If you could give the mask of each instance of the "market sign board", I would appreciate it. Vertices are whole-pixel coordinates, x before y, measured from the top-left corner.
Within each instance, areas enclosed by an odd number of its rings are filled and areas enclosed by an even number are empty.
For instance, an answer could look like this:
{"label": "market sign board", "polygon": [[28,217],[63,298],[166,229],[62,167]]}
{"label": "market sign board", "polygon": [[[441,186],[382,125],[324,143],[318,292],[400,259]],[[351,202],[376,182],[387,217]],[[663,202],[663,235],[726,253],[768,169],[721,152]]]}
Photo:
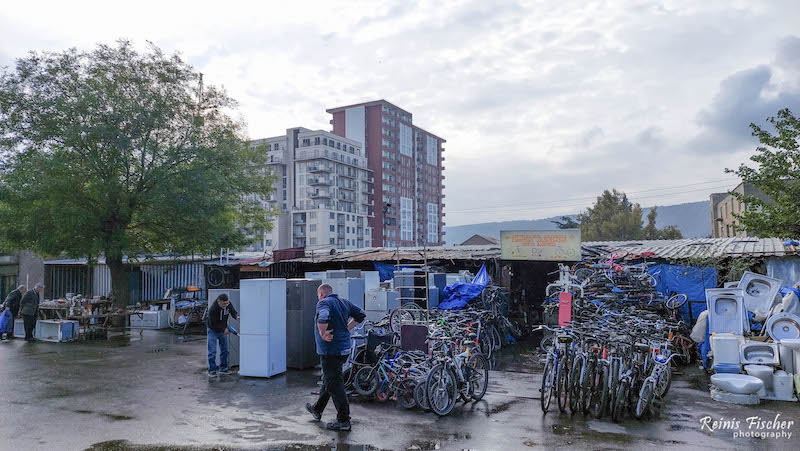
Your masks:
{"label": "market sign board", "polygon": [[506,260],[556,261],[579,261],[581,257],[581,238],[579,229],[564,229],[560,230],[526,231],[501,231],[501,259]]}

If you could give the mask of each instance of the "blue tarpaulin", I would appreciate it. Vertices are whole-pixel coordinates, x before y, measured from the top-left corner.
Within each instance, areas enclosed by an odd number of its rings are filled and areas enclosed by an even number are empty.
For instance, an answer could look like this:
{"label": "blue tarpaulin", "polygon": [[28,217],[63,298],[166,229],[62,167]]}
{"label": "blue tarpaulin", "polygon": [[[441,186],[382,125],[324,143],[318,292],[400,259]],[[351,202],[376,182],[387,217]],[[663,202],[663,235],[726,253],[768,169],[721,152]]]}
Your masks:
{"label": "blue tarpaulin", "polygon": [[469,301],[479,296],[481,293],[490,282],[487,270],[484,263],[480,270],[471,283],[456,283],[444,289],[444,294],[445,300],[439,303],[438,309],[443,310],[447,310],[460,309],[466,306]]}
{"label": "blue tarpaulin", "polygon": [[[382,282],[393,279],[394,275],[394,271],[397,269],[396,265],[392,264],[377,262],[373,262],[374,267],[377,272],[379,272],[380,281]],[[402,266],[401,264],[400,269],[408,268],[408,266]]]}
{"label": "blue tarpaulin", "polygon": [[675,294],[685,294],[689,301],[679,309],[680,316],[685,320],[689,320],[689,303],[692,302],[692,317],[690,323],[694,323],[700,313],[706,309],[705,288],[717,288],[717,280],[718,274],[715,267],[695,267],[665,264],[659,264],[648,268],[648,272],[655,277],[658,283],[655,289],[668,298]]}

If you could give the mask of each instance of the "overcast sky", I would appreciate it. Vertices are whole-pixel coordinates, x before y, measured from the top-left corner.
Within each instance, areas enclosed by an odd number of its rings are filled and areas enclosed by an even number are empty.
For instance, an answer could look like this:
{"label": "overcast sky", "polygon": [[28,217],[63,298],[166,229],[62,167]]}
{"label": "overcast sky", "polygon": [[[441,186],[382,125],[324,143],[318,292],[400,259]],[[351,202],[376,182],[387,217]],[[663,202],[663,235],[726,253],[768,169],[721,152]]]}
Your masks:
{"label": "overcast sky", "polygon": [[58,50],[74,46],[87,49],[125,37],[143,46],[148,39],[169,52],[177,51],[204,74],[206,83],[224,86],[238,101],[251,138],[275,136],[294,126],[330,130],[326,108],[383,98],[413,113],[414,123],[446,139],[446,223],[450,225],[511,219],[532,219],[582,211],[602,189],[617,187],[645,206],[705,200],[709,193],[732,187],[736,181],[723,170],[747,160],[757,146],[747,127],[750,122],[759,123],[785,106],[800,114],[800,3],[796,1],[494,1],[371,1],[277,2],[195,1],[179,6],[164,0],[156,2],[5,2],[0,9],[0,66],[7,66],[30,50]]}

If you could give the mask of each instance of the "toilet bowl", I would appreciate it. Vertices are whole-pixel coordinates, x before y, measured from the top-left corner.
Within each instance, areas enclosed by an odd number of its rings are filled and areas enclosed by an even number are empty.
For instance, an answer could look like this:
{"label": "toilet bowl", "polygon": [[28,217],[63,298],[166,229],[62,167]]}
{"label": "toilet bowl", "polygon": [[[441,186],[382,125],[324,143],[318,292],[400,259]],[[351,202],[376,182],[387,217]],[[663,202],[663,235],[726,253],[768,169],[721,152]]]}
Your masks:
{"label": "toilet bowl", "polygon": [[793,356],[793,360],[792,365],[794,371],[790,371],[786,369],[785,364],[783,369],[790,373],[800,374],[800,338],[791,339],[787,338],[780,341],[780,343],[782,348],[789,349],[792,351]]}
{"label": "toilet bowl", "polygon": [[744,368],[748,375],[758,378],[763,382],[763,387],[758,391],[759,397],[764,398],[771,394],[773,383],[773,376],[774,368],[764,365],[756,365],[753,364],[747,365]]}
{"label": "toilet bowl", "polygon": [[748,341],[743,344],[740,349],[740,362],[744,365],[754,364],[761,365],[779,365],[779,353],[777,343],[768,343],[752,341]]}
{"label": "toilet bowl", "polygon": [[745,395],[755,394],[763,388],[764,384],[762,380],[753,376],[737,374],[715,374],[711,376],[711,382],[713,386],[722,391],[729,393]]}
{"label": "toilet bowl", "polygon": [[741,374],[741,365],[735,364],[714,364],[712,368],[715,373],[732,374]]}

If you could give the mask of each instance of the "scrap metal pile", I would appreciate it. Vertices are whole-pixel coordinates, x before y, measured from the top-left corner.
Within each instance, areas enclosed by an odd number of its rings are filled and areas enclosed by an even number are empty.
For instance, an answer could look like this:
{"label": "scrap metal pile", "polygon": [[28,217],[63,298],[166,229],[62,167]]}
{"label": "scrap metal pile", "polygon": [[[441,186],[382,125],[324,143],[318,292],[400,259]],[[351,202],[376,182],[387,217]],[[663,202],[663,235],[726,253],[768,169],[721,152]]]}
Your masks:
{"label": "scrap metal pile", "polygon": [[461,310],[433,310],[429,313],[414,303],[408,303],[394,310],[378,323],[366,323],[351,336],[355,344],[345,367],[345,379],[348,387],[363,396],[385,402],[391,399],[407,409],[418,407],[441,416],[449,414],[459,399],[465,402],[478,401],[484,396],[489,380],[489,371],[500,349],[520,336],[520,331],[506,316],[508,309],[508,296],[502,289],[490,286]]}
{"label": "scrap metal pile", "polygon": [[554,397],[561,412],[590,414],[597,418],[609,416],[615,421],[621,421],[628,412],[639,419],[649,416],[667,394],[671,383],[673,366],[677,358],[687,364],[693,357],[693,342],[685,336],[689,326],[678,318],[677,311],[687,300],[686,295],[678,294],[667,298],[656,290],[656,277],[647,270],[651,265],[646,261],[635,264],[621,264],[612,262],[583,262],[571,268],[561,265],[558,281],[546,287],[547,300],[544,304],[545,317],[558,317],[560,326],[540,326],[553,333],[543,338],[541,346],[547,353],[541,389],[541,408],[547,413]]}

